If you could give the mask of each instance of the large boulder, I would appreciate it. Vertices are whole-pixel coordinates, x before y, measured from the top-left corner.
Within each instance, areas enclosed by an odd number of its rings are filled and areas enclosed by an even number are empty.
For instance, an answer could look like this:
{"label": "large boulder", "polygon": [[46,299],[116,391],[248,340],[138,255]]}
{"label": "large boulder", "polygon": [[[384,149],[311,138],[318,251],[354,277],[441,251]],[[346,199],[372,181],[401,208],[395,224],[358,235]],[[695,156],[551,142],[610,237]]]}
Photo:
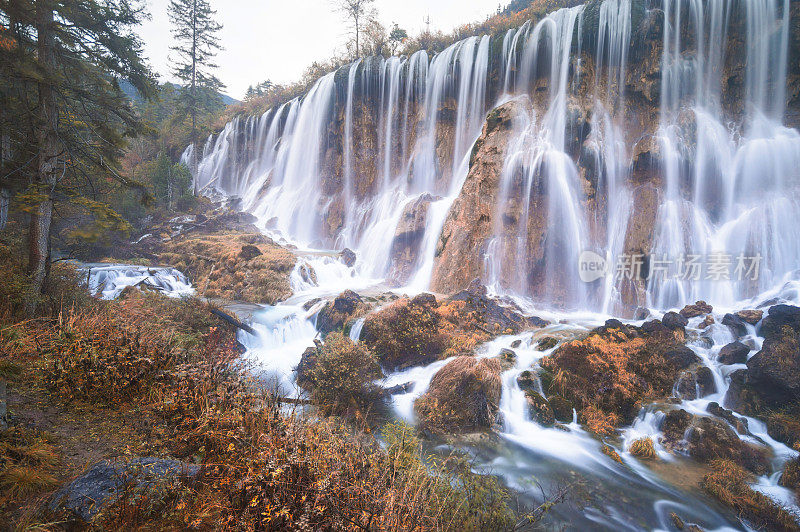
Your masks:
{"label": "large boulder", "polygon": [[685,318],[691,318],[711,313],[713,311],[713,307],[704,301],[701,300],[692,305],[687,305],[678,313]]}
{"label": "large boulder", "polygon": [[682,370],[699,361],[698,357],[689,349],[677,342],[673,333],[659,322],[654,322],[646,328],[627,325],[596,328],[584,338],[561,344],[553,353],[541,359],[540,364],[544,370],[540,376],[545,393],[563,395],[581,414],[582,409],[593,408],[592,418],[599,418],[598,411],[617,424],[632,422],[643,403],[666,399],[670,396],[676,379]]}
{"label": "large boulder", "polygon": [[724,346],[720,351],[718,355],[718,359],[720,363],[728,365],[735,364],[743,364],[747,361],[747,357],[750,351],[749,347],[741,342],[735,341]]}
{"label": "large boulder", "polygon": [[64,511],[88,524],[101,511],[121,498],[126,491],[132,489],[139,493],[162,488],[172,489],[178,487],[183,482],[197,475],[201,467],[174,460],[148,457],[116,462],[104,461],[97,464],[84,474],[61,488],[52,498],[49,504],[51,511]]}
{"label": "large boulder", "polygon": [[370,350],[375,353],[383,367],[392,370],[427,364],[455,353],[447,351],[454,346],[449,336],[443,330],[445,324],[436,307],[417,300],[403,298],[386,307],[367,316],[361,332],[361,339]]}
{"label": "large boulder", "polygon": [[783,305],[778,305],[770,308],[769,314],[763,321],[760,330],[765,339],[761,350],[747,361],[748,371],[748,383],[755,388],[768,404],[783,405],[800,401],[800,308]]}
{"label": "large boulder", "polygon": [[492,232],[498,210],[497,206],[500,178],[506,159],[506,153],[512,136],[515,117],[522,111],[520,102],[510,101],[491,111],[488,115],[481,134],[475,144],[470,158],[469,171],[460,193],[450,209],[438,242],[431,284],[431,289],[444,293],[451,293],[465,286],[471,281],[482,274],[484,266],[484,253]]}
{"label": "large boulder", "polygon": [[769,469],[769,462],[764,450],[744,442],[739,437],[726,421],[713,417],[696,416],[693,420],[686,433],[689,453],[692,457],[704,462],[710,462],[721,459],[730,460],[758,474],[765,474]]}
{"label": "large boulder", "polygon": [[502,390],[501,374],[501,365],[497,359],[477,359],[467,356],[461,356],[448,363],[434,375],[429,388],[415,403],[415,409],[423,429],[436,433],[463,433],[479,431],[488,429],[495,423]]}
{"label": "large boulder", "polygon": [[675,390],[678,396],[682,399],[692,400],[704,397],[717,391],[713,373],[707,366],[701,365],[696,366],[684,371],[680,374],[676,383]]}
{"label": "large boulder", "polygon": [[463,309],[462,316],[469,316],[470,321],[475,321],[476,325],[494,334],[517,334],[527,329],[546,326],[548,322],[537,317],[525,316],[514,309],[500,303],[494,298],[488,297],[486,287],[475,278],[467,288],[453,295],[449,300],[453,307]]}
{"label": "large boulder", "polygon": [[336,330],[340,330],[353,320],[366,312],[367,308],[362,299],[358,294],[349,289],[337,296],[332,302],[328,302],[319,312],[316,321],[316,328],[324,335]]}

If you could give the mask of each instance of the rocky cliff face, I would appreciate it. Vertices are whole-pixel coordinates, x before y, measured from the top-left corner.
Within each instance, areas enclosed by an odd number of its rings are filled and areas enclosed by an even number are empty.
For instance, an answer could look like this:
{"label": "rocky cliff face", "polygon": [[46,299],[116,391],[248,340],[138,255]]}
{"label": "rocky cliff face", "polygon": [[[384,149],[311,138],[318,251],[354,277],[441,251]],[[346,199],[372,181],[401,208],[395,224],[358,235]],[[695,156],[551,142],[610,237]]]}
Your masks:
{"label": "rocky cliff face", "polygon": [[[576,254],[584,249],[623,255],[648,255],[665,250],[702,248],[714,228],[733,221],[745,233],[776,212],[755,221],[734,218],[749,207],[747,187],[757,187],[756,145],[747,146],[748,136],[764,143],[768,159],[777,160],[766,183],[791,169],[796,131],[777,126],[800,126],[800,4],[791,2],[789,24],[784,24],[781,2],[763,12],[741,1],[707,8],[702,27],[692,18],[697,1],[591,0],[581,7],[562,10],[508,33],[461,41],[432,58],[423,51],[409,58],[367,58],[322,79],[307,97],[261,118],[241,119],[208,145],[195,176],[200,184],[214,181],[228,192],[243,195],[247,209],[290,237],[320,247],[354,249],[359,257],[369,257],[368,273],[402,285],[432,261],[430,289],[452,293],[475,278],[556,306],[591,307],[624,314],[650,300],[666,307],[678,305],[641,278],[577,285]],[[787,186],[765,184],[764,195],[787,195]],[[443,223],[435,216],[440,201],[452,201]],[[762,251],[758,244],[748,244],[746,252]],[[759,121],[762,114],[771,121],[767,128]],[[684,297],[702,299],[704,292]]]}

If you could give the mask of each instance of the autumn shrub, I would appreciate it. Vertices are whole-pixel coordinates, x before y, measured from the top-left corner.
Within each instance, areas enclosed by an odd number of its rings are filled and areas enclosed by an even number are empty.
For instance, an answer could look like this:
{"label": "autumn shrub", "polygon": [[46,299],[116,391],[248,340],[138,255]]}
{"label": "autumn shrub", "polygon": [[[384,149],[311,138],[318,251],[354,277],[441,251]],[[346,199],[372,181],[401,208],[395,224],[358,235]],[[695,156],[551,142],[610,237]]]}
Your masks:
{"label": "autumn shrub", "polygon": [[654,459],[658,457],[654,445],[653,440],[649,437],[644,438],[638,439],[632,442],[629,448],[629,452],[633,455],[645,459]]}
{"label": "autumn shrub", "polygon": [[448,339],[440,330],[441,318],[431,306],[415,304],[410,299],[402,299],[367,317],[362,330],[362,339],[371,351],[374,352],[383,366],[391,369],[402,368],[431,363],[441,357],[448,347]]}
{"label": "autumn shrub", "polygon": [[754,480],[752,474],[733,462],[725,460],[712,461],[712,472],[705,476],[701,484],[706,491],[723,503],[736,509],[739,514],[758,529],[764,529],[780,531],[799,531],[800,527],[791,514],[779,506],[767,496],[752,489],[749,484]]}
{"label": "autumn shrub", "polygon": [[0,432],[0,510],[8,510],[10,506],[16,504],[42,492],[52,489],[57,485],[56,472],[58,456],[51,437],[45,433],[20,427],[11,427]]}
{"label": "autumn shrub", "polygon": [[[227,342],[226,349],[232,349],[233,336],[229,326],[223,324],[209,313],[206,305],[195,300],[182,302],[168,299],[155,294],[134,294],[126,299],[100,304],[91,312],[66,311],[47,330],[41,342],[41,379],[46,386],[68,398],[116,401],[138,395],[147,390],[160,372],[188,360],[190,354],[203,348]],[[224,330],[228,330],[226,342],[219,338]]]}
{"label": "autumn shrub", "polygon": [[332,332],[326,337],[325,342],[318,351],[315,365],[311,372],[311,379],[313,383],[312,394],[313,401],[322,409],[323,413],[341,413],[366,410],[377,402],[380,396],[380,388],[373,383],[382,377],[382,372],[375,356],[360,343],[355,343],[340,332]]}

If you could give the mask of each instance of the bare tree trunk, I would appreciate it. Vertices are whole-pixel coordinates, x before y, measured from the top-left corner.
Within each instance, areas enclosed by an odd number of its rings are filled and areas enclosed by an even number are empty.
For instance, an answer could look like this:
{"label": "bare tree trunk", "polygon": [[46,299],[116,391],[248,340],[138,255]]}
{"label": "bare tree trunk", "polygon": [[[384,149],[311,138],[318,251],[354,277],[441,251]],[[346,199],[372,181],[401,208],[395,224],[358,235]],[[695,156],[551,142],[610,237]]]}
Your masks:
{"label": "bare tree trunk", "polygon": [[[53,89],[46,78],[38,83],[40,114],[40,122],[38,126],[39,168],[36,181],[45,197],[35,208],[30,220],[28,245],[29,257],[28,272],[30,276],[34,293],[37,294],[42,292],[48,271],[50,233],[53,209],[53,202],[50,195],[57,182],[57,173],[59,160],[58,121],[58,110]],[[52,28],[54,21],[54,12],[49,2],[39,2],[37,6],[36,21],[39,59],[42,65],[52,73],[55,69],[55,46]],[[27,306],[27,312],[32,315],[35,310],[35,301],[31,300]]]}
{"label": "bare tree trunk", "polygon": [[6,226],[8,218],[8,214],[10,203],[10,195],[7,189],[3,188],[0,191],[0,231],[4,230]]}

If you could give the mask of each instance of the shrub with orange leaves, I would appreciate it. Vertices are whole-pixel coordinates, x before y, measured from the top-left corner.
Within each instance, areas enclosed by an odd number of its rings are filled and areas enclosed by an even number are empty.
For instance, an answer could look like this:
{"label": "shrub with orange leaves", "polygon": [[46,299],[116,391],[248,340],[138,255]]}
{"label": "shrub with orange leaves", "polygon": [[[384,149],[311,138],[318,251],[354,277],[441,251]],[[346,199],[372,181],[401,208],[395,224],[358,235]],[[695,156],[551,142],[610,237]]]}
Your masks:
{"label": "shrub with orange leaves", "polygon": [[[676,346],[674,337],[665,335],[650,335],[634,327],[624,326],[620,328],[601,327],[592,331],[584,338],[562,344],[555,352],[543,358],[540,363],[543,369],[542,380],[546,392],[560,394],[572,401],[578,410],[592,408],[591,413],[583,412],[583,418],[596,420],[594,432],[606,433],[605,421],[614,425],[632,422],[642,403],[666,397],[670,394],[679,370],[672,362],[663,356],[664,351]],[[600,423],[598,412],[603,412],[604,422]]]}

